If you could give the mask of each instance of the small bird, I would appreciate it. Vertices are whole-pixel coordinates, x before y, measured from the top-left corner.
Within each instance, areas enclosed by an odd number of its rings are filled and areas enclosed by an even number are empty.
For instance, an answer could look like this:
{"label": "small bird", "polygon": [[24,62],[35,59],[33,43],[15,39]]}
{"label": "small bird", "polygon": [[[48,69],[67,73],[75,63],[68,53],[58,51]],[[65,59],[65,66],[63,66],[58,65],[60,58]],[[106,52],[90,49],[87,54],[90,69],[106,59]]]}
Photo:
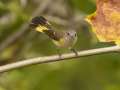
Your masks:
{"label": "small bird", "polygon": [[[67,48],[74,52],[77,56],[78,55],[75,49],[73,49],[73,47],[75,44],[77,40],[77,34],[75,30],[71,30],[61,31],[55,30],[53,29],[51,24],[49,23],[47,19],[46,19],[42,16],[37,16],[33,18],[32,19],[30,23],[30,26],[35,30],[42,33],[46,34],[48,37],[49,35],[49,37],[58,48]],[[60,51],[59,54],[61,57]]]}

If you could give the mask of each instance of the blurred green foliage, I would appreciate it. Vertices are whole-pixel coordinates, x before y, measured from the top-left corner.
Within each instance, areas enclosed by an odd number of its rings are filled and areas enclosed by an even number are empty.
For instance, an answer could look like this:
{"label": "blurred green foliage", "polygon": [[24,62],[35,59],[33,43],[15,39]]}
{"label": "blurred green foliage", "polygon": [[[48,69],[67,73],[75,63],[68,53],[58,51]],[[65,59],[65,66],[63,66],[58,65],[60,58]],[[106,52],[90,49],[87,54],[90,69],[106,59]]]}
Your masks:
{"label": "blurred green foliage", "polygon": [[72,6],[73,7],[78,10],[82,11],[84,13],[88,13],[86,14],[90,13],[89,14],[95,11],[95,2],[92,2],[92,0],[70,0],[70,2]]}
{"label": "blurred green foliage", "polygon": [[[16,70],[15,70],[0,74],[0,90],[120,90],[120,59],[119,61],[120,56],[119,53],[108,53],[110,54],[97,55],[93,55],[95,56],[81,58],[68,61],[64,61],[46,64],[36,65],[23,68]],[[52,55],[57,53],[56,48],[47,36],[44,35],[33,31],[29,28],[29,32],[23,36],[19,37],[21,38],[13,44],[11,45],[3,51],[0,56],[0,63],[4,62],[6,63],[13,62],[19,60],[34,57]],[[1,0],[0,3],[0,43],[3,43],[5,39],[9,38],[9,36],[18,31],[21,26],[26,22],[27,22],[32,18],[30,18],[35,9],[39,4],[37,3],[40,1],[45,1],[43,0],[25,0],[26,2],[22,5],[23,0]],[[88,26],[78,31],[78,41],[75,47],[78,50],[86,50],[86,49],[102,47],[107,46],[111,46],[107,44],[96,43],[96,39],[93,34],[91,34],[91,33],[88,27]],[[95,11],[95,1],[91,0],[67,0],[69,5],[72,9],[74,11],[76,11],[85,15],[86,14],[91,13]],[[66,52],[70,52],[67,50],[61,50],[62,53]],[[44,13],[48,11],[46,10]],[[58,1],[60,0],[55,0]]]}

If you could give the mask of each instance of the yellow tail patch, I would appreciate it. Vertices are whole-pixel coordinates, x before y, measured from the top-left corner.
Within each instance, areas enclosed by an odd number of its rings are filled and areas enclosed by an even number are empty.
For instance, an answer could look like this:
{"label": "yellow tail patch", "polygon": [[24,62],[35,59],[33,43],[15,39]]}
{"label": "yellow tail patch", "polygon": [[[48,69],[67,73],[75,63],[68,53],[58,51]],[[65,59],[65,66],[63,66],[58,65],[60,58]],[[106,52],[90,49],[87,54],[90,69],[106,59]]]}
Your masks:
{"label": "yellow tail patch", "polygon": [[44,26],[40,25],[38,25],[35,30],[39,32],[44,32],[44,30],[48,30],[48,28]]}

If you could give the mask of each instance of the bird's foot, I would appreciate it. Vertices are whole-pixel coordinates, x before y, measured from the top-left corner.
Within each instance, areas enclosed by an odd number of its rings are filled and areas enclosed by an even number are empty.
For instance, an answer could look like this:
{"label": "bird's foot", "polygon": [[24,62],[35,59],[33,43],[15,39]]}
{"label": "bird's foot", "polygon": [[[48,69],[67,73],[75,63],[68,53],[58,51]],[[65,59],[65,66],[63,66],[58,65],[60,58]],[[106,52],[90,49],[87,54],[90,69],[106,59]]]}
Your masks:
{"label": "bird's foot", "polygon": [[75,53],[76,56],[78,56],[78,52],[74,49],[72,47],[71,51],[74,53]]}

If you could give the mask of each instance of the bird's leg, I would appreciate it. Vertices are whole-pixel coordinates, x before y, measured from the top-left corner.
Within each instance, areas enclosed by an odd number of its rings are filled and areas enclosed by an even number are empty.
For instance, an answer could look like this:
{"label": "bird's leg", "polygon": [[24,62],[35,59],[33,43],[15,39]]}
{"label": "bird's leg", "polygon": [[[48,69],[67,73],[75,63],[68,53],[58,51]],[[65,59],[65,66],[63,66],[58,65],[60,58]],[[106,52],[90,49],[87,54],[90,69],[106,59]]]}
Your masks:
{"label": "bird's leg", "polygon": [[57,48],[57,52],[58,54],[60,59],[62,59],[62,55],[59,48]]}
{"label": "bird's leg", "polygon": [[77,51],[73,48],[69,49],[74,53],[75,53],[76,56],[78,56],[78,55]]}

